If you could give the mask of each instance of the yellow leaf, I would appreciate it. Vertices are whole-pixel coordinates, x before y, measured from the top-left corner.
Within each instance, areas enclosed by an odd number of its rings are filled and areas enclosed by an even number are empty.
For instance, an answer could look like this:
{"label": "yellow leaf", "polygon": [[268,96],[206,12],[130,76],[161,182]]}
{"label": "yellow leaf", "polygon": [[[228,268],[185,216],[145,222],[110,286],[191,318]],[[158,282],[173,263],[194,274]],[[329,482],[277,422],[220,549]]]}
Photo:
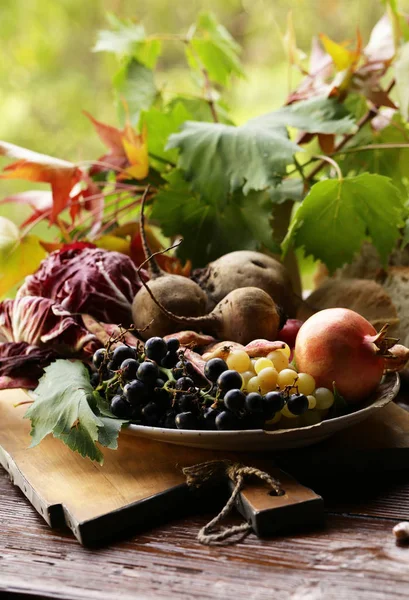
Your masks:
{"label": "yellow leaf", "polygon": [[130,241],[122,238],[111,235],[106,235],[92,242],[98,247],[102,248],[107,250],[119,252],[130,256]]}
{"label": "yellow leaf", "polygon": [[122,138],[123,147],[128,160],[131,166],[125,169],[126,176],[130,176],[136,179],[143,179],[148,175],[149,167],[149,161],[147,143],[147,131],[145,126],[141,135],[136,134],[128,124],[125,130],[125,134]]}
{"label": "yellow leaf", "polygon": [[356,62],[357,58],[357,54],[355,51],[351,51],[339,44],[330,39],[326,34],[320,34],[320,38],[323,45],[328,54],[330,55],[337,69],[341,71],[348,69],[352,65]]}
{"label": "yellow leaf", "polygon": [[5,295],[10,289],[18,283],[26,276],[36,271],[41,261],[46,257],[47,253],[41,245],[40,240],[37,236],[30,235],[20,238],[18,229],[14,223],[4,217],[0,217],[0,297]]}

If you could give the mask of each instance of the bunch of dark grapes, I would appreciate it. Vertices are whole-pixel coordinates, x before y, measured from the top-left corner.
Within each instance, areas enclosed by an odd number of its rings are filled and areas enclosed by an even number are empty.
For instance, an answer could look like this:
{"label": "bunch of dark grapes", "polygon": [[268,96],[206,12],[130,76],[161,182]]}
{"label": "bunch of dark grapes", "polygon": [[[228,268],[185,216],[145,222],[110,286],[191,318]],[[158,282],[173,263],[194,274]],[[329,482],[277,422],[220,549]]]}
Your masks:
{"label": "bunch of dark grapes", "polygon": [[119,418],[145,425],[179,429],[232,430],[261,428],[286,406],[289,411],[295,415],[303,414],[308,408],[308,399],[302,394],[291,394],[284,391],[273,391],[264,395],[254,392],[246,394],[242,391],[243,381],[239,371],[230,369],[224,360],[215,357],[206,363],[204,375],[210,384],[202,389],[195,384],[195,368],[184,356],[176,337],[166,341],[159,337],[152,337],[146,341],[144,348],[139,350],[126,345],[119,346],[111,352],[105,349],[98,349],[93,356],[93,364],[96,370],[91,378],[92,383],[109,402],[112,413]]}

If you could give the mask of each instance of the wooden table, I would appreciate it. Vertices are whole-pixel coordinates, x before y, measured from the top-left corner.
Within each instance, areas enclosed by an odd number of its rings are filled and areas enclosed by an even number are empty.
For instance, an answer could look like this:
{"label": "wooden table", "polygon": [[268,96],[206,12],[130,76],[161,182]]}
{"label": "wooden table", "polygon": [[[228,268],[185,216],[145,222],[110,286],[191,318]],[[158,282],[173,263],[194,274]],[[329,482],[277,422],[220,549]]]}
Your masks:
{"label": "wooden table", "polygon": [[237,546],[203,547],[196,540],[196,532],[212,515],[202,515],[179,520],[142,535],[95,550],[83,548],[69,532],[51,530],[16,487],[12,485],[6,472],[0,468],[0,597],[12,600],[46,598],[116,600],[163,599],[204,599],[333,600],[385,600],[409,597],[409,547],[397,547],[391,530],[395,523],[409,518],[409,471],[377,476],[372,473],[356,479],[338,476],[318,485],[314,481],[314,489],[324,495],[327,509],[327,521],[325,529],[263,540],[251,535]]}

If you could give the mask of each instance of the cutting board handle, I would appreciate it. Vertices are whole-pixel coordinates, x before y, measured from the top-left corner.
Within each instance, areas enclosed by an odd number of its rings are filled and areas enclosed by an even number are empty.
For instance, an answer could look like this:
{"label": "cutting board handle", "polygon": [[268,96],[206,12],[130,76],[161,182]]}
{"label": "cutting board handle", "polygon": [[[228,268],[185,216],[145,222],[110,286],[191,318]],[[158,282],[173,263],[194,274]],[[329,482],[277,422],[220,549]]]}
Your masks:
{"label": "cutting board handle", "polygon": [[[228,478],[231,495],[219,514],[199,531],[198,540],[202,543],[208,545],[223,542],[228,542],[240,535],[244,535],[252,530],[259,536],[265,536],[279,530],[314,524],[322,524],[324,517],[323,502],[322,498],[300,484],[281,470],[277,469],[266,471],[253,466],[248,466],[228,460],[216,460],[194,465],[183,470],[189,486],[197,487],[209,482],[215,483],[223,479]],[[221,529],[221,524],[234,507],[247,519],[245,523]],[[244,488],[249,479],[257,484]]]}

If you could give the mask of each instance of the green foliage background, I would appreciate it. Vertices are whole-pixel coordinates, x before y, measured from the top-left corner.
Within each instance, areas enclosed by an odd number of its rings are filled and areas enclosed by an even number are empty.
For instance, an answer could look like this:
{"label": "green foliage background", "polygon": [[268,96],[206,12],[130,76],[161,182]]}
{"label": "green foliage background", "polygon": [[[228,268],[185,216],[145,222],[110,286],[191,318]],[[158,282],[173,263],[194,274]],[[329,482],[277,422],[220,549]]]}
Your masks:
{"label": "green foliage background", "polygon": [[[298,81],[296,71],[289,72],[277,28],[284,32],[288,12],[292,10],[298,45],[307,52],[312,36],[324,32],[337,41],[355,38],[357,25],[366,41],[369,32],[384,10],[382,3],[372,0],[196,0],[136,0],[3,0],[0,4],[0,38],[2,42],[2,59],[0,63],[0,139],[73,161],[95,158],[101,150],[101,145],[81,110],[86,109],[98,119],[116,124],[117,120],[110,82],[116,68],[115,58],[107,53],[91,53],[98,31],[106,26],[105,14],[108,10],[122,17],[130,17],[142,20],[148,33],[179,33],[187,29],[201,10],[211,10],[243,47],[243,58],[247,79],[234,82],[229,97],[233,116],[237,123],[280,106],[284,101],[290,87]],[[189,83],[182,49],[178,43],[167,42],[165,54],[160,63],[162,83],[183,91]],[[24,187],[21,183],[2,184],[2,195],[7,191]],[[409,10],[409,0],[403,0],[400,4],[402,10]]]}

